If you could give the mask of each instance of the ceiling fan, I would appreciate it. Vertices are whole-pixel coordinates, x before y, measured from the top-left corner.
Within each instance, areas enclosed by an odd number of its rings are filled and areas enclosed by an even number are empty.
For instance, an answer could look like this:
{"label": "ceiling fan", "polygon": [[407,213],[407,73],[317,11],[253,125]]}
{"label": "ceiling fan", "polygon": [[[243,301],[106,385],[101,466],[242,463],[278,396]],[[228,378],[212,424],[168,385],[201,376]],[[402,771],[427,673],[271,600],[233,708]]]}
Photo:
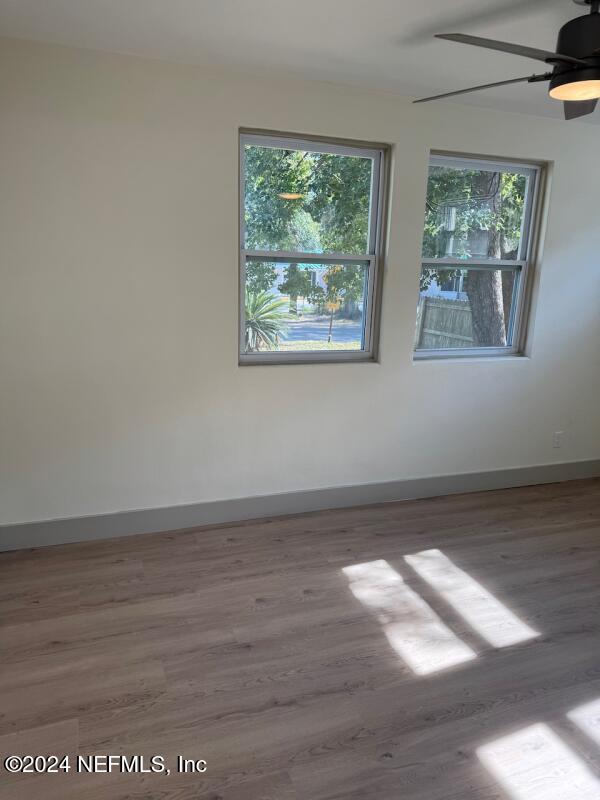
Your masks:
{"label": "ceiling fan", "polygon": [[546,73],[492,83],[420,99],[413,102],[420,103],[455,96],[485,89],[519,83],[549,82],[549,96],[564,102],[564,111],[567,121],[593,113],[600,98],[600,0],[573,0],[577,5],[590,5],[590,14],[578,17],[565,24],[560,30],[555,52],[464,34],[436,34],[436,38],[467,44],[530,58],[552,65],[553,69]]}

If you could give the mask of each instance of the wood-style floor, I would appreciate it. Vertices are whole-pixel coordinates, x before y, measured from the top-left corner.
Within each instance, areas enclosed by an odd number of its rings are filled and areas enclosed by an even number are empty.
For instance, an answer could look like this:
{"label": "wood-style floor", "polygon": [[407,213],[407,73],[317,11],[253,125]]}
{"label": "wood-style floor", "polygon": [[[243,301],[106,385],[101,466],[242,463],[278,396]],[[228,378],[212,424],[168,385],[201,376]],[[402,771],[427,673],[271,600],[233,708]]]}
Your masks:
{"label": "wood-style floor", "polygon": [[[127,774],[10,775],[0,767],[0,797],[15,800],[334,800],[517,800],[482,763],[476,749],[534,724],[545,723],[593,775],[600,776],[600,744],[579,729],[566,714],[600,697],[600,481],[593,480],[318,513],[203,530],[132,537],[2,554],[0,558],[0,749],[3,754],[117,754],[164,755],[171,775]],[[392,590],[387,611],[374,609],[369,592],[353,592],[345,567],[383,560],[462,643],[475,654],[465,663],[417,675],[385,632],[397,599]],[[473,623],[405,562],[405,556],[436,548],[540,635],[509,646],[493,648]],[[175,755],[208,761],[206,775],[176,774]],[[399,612],[402,640],[410,614],[410,605]],[[425,629],[415,625],[416,644]]]}

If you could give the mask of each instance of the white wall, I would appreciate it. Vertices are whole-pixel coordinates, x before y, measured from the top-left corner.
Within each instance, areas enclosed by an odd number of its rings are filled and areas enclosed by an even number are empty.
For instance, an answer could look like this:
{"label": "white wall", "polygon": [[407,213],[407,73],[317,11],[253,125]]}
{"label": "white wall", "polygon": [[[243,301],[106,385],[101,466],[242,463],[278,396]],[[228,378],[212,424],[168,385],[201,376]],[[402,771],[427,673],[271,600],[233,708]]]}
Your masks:
{"label": "white wall", "polygon": [[[599,128],[591,124],[562,122],[444,104],[416,107],[397,97],[324,84],[260,79],[124,57],[5,40],[0,43],[0,523],[11,523],[330,486],[594,458],[599,457],[600,228],[598,224]],[[255,367],[237,366],[237,138],[240,125],[393,143],[393,186],[379,364]],[[428,152],[432,148],[553,161],[555,165],[529,360],[411,363]],[[566,431],[565,448],[552,450],[552,432]]]}

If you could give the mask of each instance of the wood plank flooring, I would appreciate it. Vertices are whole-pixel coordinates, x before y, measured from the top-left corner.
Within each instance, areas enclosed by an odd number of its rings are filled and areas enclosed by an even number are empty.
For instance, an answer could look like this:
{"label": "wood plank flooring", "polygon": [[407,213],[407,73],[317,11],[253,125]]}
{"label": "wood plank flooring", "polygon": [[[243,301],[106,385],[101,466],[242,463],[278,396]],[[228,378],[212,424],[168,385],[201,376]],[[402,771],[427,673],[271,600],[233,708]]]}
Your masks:
{"label": "wood plank flooring", "polygon": [[[172,774],[93,774],[11,775],[0,767],[0,799],[20,800],[380,800],[521,800],[481,763],[477,748],[538,723],[549,727],[593,777],[600,780],[600,745],[578,728],[566,714],[600,697],[600,479],[326,512],[199,530],[132,537],[0,554],[0,755],[49,754],[92,755],[163,755]],[[503,648],[490,647],[483,634],[408,565],[404,556],[436,548],[539,635]],[[416,594],[476,656],[464,663],[417,675],[402,654],[408,638],[417,649],[424,632],[418,621],[411,627],[411,600]],[[353,593],[343,567],[384,561],[402,580],[379,585]],[[178,774],[176,755],[208,761],[206,774]],[[575,794],[563,800],[589,800]]]}

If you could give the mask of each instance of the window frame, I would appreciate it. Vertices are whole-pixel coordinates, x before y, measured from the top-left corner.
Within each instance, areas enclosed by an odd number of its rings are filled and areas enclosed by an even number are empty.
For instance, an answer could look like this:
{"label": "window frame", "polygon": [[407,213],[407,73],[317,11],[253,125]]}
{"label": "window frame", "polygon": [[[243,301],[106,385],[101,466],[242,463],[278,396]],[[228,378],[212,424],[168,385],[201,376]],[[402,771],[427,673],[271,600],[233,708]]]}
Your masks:
{"label": "window frame", "polygon": [[[239,132],[239,307],[238,365],[267,365],[329,363],[376,362],[378,353],[385,226],[384,222],[387,208],[387,192],[390,145],[242,128]],[[363,254],[302,252],[298,251],[269,251],[245,249],[245,148],[247,144],[282,149],[295,149],[346,156],[373,158],[367,251]],[[368,273],[363,315],[363,346],[360,350],[318,351],[267,351],[256,353],[245,353],[245,300],[246,262],[253,259],[278,263],[348,264],[366,266]]]}
{"label": "window frame", "polygon": [[523,217],[519,247],[518,260],[488,259],[425,258],[421,253],[419,280],[425,267],[454,267],[467,270],[481,269],[490,271],[501,270],[514,272],[516,299],[513,303],[509,325],[512,343],[504,347],[486,347],[418,349],[413,341],[413,361],[523,356],[527,332],[529,303],[533,276],[535,255],[539,233],[539,219],[540,201],[545,175],[544,164],[539,162],[432,151],[427,164],[428,175],[430,166],[444,166],[459,169],[479,169],[483,171],[515,171],[528,177],[528,189]]}

